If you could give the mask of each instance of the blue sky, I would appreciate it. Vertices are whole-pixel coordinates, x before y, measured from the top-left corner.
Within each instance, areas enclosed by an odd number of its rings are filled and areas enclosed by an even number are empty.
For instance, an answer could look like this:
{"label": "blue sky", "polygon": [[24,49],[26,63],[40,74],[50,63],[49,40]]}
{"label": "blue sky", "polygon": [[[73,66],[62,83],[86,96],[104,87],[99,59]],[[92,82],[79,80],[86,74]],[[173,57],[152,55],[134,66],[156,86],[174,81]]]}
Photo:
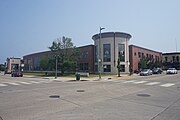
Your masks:
{"label": "blue sky", "polygon": [[102,32],[126,32],[132,34],[132,38],[129,43],[161,52],[171,52],[176,51],[176,42],[177,44],[177,50],[180,51],[180,36],[180,12],[180,1],[178,0],[0,0],[0,63],[4,63],[7,57],[22,57],[27,54],[39,52],[48,50],[48,48],[51,44],[56,38],[64,36],[72,38],[74,45],[78,47],[79,46],[93,44],[92,35],[93,35],[99,32],[99,26],[107,28]]}

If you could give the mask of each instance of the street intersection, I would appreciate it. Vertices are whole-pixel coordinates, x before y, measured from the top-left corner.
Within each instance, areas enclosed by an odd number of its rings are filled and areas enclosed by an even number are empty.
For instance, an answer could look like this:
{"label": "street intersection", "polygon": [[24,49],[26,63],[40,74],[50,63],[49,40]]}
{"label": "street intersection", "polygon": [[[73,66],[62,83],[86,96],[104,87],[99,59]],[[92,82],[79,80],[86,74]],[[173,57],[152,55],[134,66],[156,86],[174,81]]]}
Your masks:
{"label": "street intersection", "polygon": [[139,76],[135,75],[128,77],[110,77],[102,78],[102,80],[97,80],[96,78],[92,78],[87,80],[76,81],[72,78],[66,79],[61,77],[57,79],[36,77],[31,77],[13,78],[7,75],[0,75],[0,115],[3,120],[72,120],[180,120],[180,74],[175,75],[171,75],[161,74],[163,75],[143,76]]}

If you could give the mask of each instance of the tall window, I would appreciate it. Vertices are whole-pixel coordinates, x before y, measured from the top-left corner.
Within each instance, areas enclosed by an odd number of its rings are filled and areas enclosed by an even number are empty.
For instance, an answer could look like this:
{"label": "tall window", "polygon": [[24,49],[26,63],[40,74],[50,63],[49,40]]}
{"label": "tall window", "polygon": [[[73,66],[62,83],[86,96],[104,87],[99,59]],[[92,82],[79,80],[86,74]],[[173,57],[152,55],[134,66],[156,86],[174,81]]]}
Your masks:
{"label": "tall window", "polygon": [[103,44],[103,61],[106,62],[110,62],[111,60],[111,49],[110,44]]}
{"label": "tall window", "polygon": [[98,46],[96,44],[95,49],[95,62],[97,62],[98,58]]}
{"label": "tall window", "polygon": [[173,63],[175,60],[175,56],[173,56]]}
{"label": "tall window", "polygon": [[125,45],[123,44],[118,44],[118,56],[120,59],[120,61],[124,62],[125,60]]}
{"label": "tall window", "polygon": [[165,62],[169,61],[168,60],[168,57],[165,57]]}
{"label": "tall window", "polygon": [[179,62],[179,56],[176,56],[176,61]]}
{"label": "tall window", "polygon": [[141,58],[141,52],[138,52],[138,57]]}

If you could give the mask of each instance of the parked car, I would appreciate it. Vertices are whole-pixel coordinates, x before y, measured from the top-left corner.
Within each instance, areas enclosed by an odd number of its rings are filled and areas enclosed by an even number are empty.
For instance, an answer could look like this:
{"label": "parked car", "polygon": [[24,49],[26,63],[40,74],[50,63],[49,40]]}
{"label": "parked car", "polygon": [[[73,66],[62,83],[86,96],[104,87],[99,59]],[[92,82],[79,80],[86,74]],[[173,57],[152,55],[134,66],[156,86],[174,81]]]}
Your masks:
{"label": "parked car", "polygon": [[23,77],[23,73],[19,71],[13,71],[11,74],[12,77]]}
{"label": "parked car", "polygon": [[144,69],[140,72],[140,76],[145,76],[152,75],[152,70],[148,69]]}
{"label": "parked car", "polygon": [[178,73],[176,69],[177,68],[169,68],[166,72],[166,74],[177,74]]}
{"label": "parked car", "polygon": [[153,74],[161,74],[163,72],[161,68],[155,68],[152,70]]}

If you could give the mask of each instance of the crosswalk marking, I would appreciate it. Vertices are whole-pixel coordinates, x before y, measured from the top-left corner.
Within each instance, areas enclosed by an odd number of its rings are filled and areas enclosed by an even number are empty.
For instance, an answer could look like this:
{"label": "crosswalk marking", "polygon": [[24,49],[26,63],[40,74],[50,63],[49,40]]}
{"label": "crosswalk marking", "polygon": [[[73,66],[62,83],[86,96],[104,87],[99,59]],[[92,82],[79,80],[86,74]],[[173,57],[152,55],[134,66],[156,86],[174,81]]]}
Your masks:
{"label": "crosswalk marking", "polygon": [[20,82],[18,83],[25,84],[31,84],[33,83],[24,82]]}
{"label": "crosswalk marking", "polygon": [[160,84],[160,82],[152,82],[145,84],[146,85],[153,85]]}
{"label": "crosswalk marking", "polygon": [[41,83],[49,83],[53,81],[51,81],[41,81]]}
{"label": "crosswalk marking", "polygon": [[5,82],[5,84],[15,85],[19,85],[21,84],[10,82]]}
{"label": "crosswalk marking", "polygon": [[0,86],[9,86],[5,84],[4,84],[0,84]]}
{"label": "crosswalk marking", "polygon": [[169,87],[174,85],[176,84],[171,83],[167,83],[159,86],[165,87]]}
{"label": "crosswalk marking", "polygon": [[0,87],[9,86],[7,85],[12,85],[16,86],[24,84],[26,85],[33,84],[47,83],[53,82],[51,81],[30,81],[26,82],[22,81],[17,81],[16,83],[14,82],[4,82],[0,83]]}
{"label": "crosswalk marking", "polygon": [[137,81],[138,80],[132,80],[128,81],[124,81],[123,83],[133,83]]}
{"label": "crosswalk marking", "polygon": [[32,81],[28,81],[31,83],[36,83],[37,84],[42,82]]}
{"label": "crosswalk marking", "polygon": [[139,84],[149,82],[147,81],[137,81],[139,82],[134,82],[134,84]]}

